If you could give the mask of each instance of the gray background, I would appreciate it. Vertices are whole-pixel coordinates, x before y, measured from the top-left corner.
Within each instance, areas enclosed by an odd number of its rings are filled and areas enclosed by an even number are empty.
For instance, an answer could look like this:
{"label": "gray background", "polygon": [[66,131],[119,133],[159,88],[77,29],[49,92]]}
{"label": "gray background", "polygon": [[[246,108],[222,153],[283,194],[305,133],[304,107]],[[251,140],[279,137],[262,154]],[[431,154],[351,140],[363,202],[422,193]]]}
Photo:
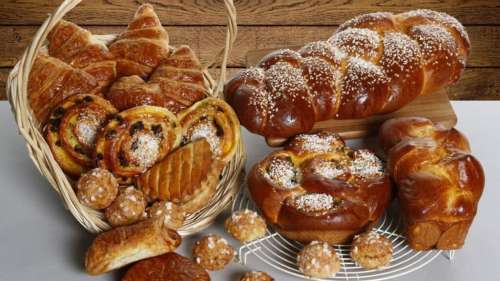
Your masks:
{"label": "gray background", "polygon": [[[27,154],[22,137],[18,135],[7,102],[1,102],[0,107],[0,175],[0,281],[49,280],[53,281],[94,280],[118,280],[124,271],[118,271],[98,277],[87,276],[83,270],[83,256],[93,237],[82,228],[64,208],[57,195],[51,189],[48,183],[37,171]],[[486,173],[486,187],[481,201],[478,215],[470,232],[464,249],[458,251],[452,263],[442,256],[423,268],[397,280],[500,280],[500,222],[499,218],[500,192],[498,185],[500,181],[499,147],[500,141],[500,102],[469,102],[452,102],[459,118],[458,127],[469,137],[474,154],[481,160]],[[247,266],[233,264],[223,271],[211,272],[212,280],[237,280],[241,273],[248,270],[261,270],[269,272],[277,280],[300,280],[275,271],[253,256],[249,256]],[[243,131],[248,151],[248,167],[266,155],[270,150],[261,138]],[[200,234],[217,233],[224,235],[222,222],[229,212],[224,212],[214,225]],[[180,254],[188,255],[193,241],[200,236],[196,235],[185,239],[179,250]],[[237,242],[229,238],[233,246],[239,246]]]}

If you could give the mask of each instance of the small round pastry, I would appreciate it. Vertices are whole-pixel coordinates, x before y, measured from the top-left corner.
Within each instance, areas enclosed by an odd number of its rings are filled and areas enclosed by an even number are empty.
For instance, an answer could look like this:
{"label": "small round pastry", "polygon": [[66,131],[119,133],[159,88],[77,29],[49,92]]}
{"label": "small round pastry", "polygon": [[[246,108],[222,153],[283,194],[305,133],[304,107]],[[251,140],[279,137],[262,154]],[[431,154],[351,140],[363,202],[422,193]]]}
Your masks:
{"label": "small round pastry", "polygon": [[248,272],[243,275],[239,280],[240,281],[274,281],[274,278],[273,278],[268,274],[264,272],[258,271],[251,271],[253,272]]}
{"label": "small round pastry", "polygon": [[105,211],[105,216],[108,222],[114,227],[124,225],[128,225],[136,222],[143,218],[146,206],[146,200],[143,194],[140,190],[136,189],[132,186],[126,188],[121,190],[116,198],[113,202]]}
{"label": "small round pastry", "polygon": [[299,253],[297,259],[297,263],[300,271],[305,275],[310,277],[319,278],[323,278],[334,277],[337,272],[339,271],[341,266],[340,261],[333,247],[332,247],[326,242],[313,241],[303,248]]}
{"label": "small round pastry", "polygon": [[147,214],[148,218],[157,218],[163,216],[164,218],[164,224],[170,228],[175,230],[181,227],[185,220],[185,212],[179,207],[175,204],[169,201],[157,201],[147,208]]}
{"label": "small round pastry", "polygon": [[351,248],[351,256],[354,261],[361,266],[368,269],[375,269],[382,268],[388,265],[392,258],[392,244],[390,240],[384,236],[372,231],[367,233],[361,234],[354,237]]}
{"label": "small round pastry", "polygon": [[247,242],[252,241],[265,236],[267,227],[264,219],[255,212],[246,208],[245,210],[239,210],[233,213],[230,217],[226,219],[225,224],[225,228],[228,233],[241,242]]}
{"label": "small round pastry", "polygon": [[77,191],[76,193],[81,203],[91,208],[98,210],[107,208],[115,199],[118,193],[118,183],[115,177],[108,170],[100,168],[95,168],[83,174],[79,179],[76,186]]}
{"label": "small round pastry", "polygon": [[195,262],[205,269],[213,271],[222,269],[232,261],[235,255],[235,251],[233,247],[223,238],[218,235],[208,235],[197,241],[193,249],[193,255]]}

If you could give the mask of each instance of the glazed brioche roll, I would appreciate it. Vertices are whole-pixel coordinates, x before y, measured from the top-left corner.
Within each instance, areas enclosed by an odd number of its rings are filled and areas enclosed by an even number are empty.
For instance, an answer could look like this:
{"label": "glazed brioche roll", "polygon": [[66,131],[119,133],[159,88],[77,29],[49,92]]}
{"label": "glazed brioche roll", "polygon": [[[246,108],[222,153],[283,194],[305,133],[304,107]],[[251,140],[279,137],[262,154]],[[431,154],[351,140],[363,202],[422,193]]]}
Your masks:
{"label": "glazed brioche roll", "polygon": [[187,143],[200,138],[205,138],[208,142],[215,156],[225,162],[228,162],[233,156],[236,151],[237,145],[240,140],[240,124],[236,115],[232,108],[223,100],[216,98],[209,97],[196,103],[186,110],[180,113],[179,118],[183,133],[182,143]]}
{"label": "glazed brioche roll", "polygon": [[96,136],[99,130],[105,123],[109,117],[117,112],[115,108],[106,100],[98,96],[81,94],[71,96],[62,102],[52,113],[45,129],[45,136],[53,154],[63,171],[72,176],[78,176],[90,168],[94,166],[93,157]]}
{"label": "glazed brioche roll", "polygon": [[115,115],[97,137],[95,155],[98,166],[109,170],[117,176],[120,183],[125,184],[131,183],[133,177],[144,172],[158,161],[162,159],[171,151],[179,145],[181,136],[181,129],[177,119],[171,112],[164,108],[152,106],[138,106]]}

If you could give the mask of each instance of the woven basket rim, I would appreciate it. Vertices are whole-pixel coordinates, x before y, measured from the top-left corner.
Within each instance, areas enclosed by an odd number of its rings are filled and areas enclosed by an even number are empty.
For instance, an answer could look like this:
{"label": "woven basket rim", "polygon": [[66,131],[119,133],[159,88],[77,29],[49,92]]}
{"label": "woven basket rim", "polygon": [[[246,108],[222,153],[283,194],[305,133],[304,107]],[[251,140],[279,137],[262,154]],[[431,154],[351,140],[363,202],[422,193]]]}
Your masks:
{"label": "woven basket rim", "polygon": [[[109,225],[104,221],[102,212],[86,207],[79,202],[69,179],[64,173],[55,159],[43,136],[28,104],[27,93],[28,76],[37,54],[46,44],[45,39],[48,33],[65,14],[77,6],[82,0],[64,0],[54,13],[49,15],[37,32],[22,56],[9,75],[7,83],[7,97],[17,124],[19,132],[25,139],[29,155],[38,170],[49,182],[52,187],[61,198],[66,207],[83,227],[90,232],[95,233],[110,229]],[[235,154],[225,167],[216,193],[206,207],[188,217],[184,226],[179,229],[180,235],[187,235],[198,232],[207,227],[214,221],[217,215],[230,205],[240,188],[243,178],[246,154],[243,142],[240,137]],[[237,35],[236,12],[233,0],[224,0],[227,18],[225,45],[203,70],[206,85],[209,90],[208,96],[222,98],[222,91],[226,76],[228,58]],[[217,68],[220,60],[220,74],[217,80],[213,79],[208,70]],[[92,35],[97,39],[114,38],[116,34]]]}

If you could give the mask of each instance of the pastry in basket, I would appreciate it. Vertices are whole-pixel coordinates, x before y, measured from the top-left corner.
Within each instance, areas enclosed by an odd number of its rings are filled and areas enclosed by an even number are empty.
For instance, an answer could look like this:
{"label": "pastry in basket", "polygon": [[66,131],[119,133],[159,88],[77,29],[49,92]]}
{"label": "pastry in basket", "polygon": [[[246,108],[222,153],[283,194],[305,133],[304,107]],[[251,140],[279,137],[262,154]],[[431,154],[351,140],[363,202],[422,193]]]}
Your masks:
{"label": "pastry in basket", "polygon": [[394,111],[409,103],[417,96],[434,92],[458,80],[465,66],[471,44],[463,26],[454,18],[446,14],[429,10],[415,10],[400,14],[378,13],[361,15],[341,25],[335,33],[326,41],[313,42],[296,51],[286,49],[273,52],[264,57],[257,66],[242,71],[226,84],[225,94],[229,102],[235,109],[243,125],[252,132],[271,138],[287,138],[296,134],[310,131],[316,121],[331,119],[341,119],[360,118]]}
{"label": "pastry in basket", "polygon": [[124,184],[133,182],[133,177],[141,174],[151,167],[158,161],[164,158],[167,154],[178,146],[181,138],[181,129],[177,119],[171,112],[164,108],[152,106],[139,106],[127,110],[115,115],[100,132],[97,136],[95,154],[98,166],[110,170],[118,179],[120,183]]}
{"label": "pastry in basket", "polygon": [[367,269],[377,269],[382,268],[388,265],[392,258],[392,245],[391,241],[387,238],[373,231],[372,231],[355,236],[353,240],[351,247],[351,256],[354,261],[358,264]]}
{"label": "pastry in basket", "polygon": [[111,83],[116,78],[116,62],[106,45],[92,39],[92,34],[87,30],[65,20],[60,20],[50,32],[47,37],[48,43],[48,49],[49,55],[57,58],[67,63],[76,68],[81,69],[95,77],[99,86],[100,91],[104,92]]}
{"label": "pastry in basket", "polygon": [[147,210],[147,217],[152,218],[163,217],[165,224],[170,228],[176,230],[182,226],[185,220],[186,213],[182,208],[175,204],[169,201],[157,201],[150,206]]}
{"label": "pastry in basket", "polygon": [[206,205],[216,191],[216,187],[219,182],[219,177],[225,164],[220,160],[215,158],[208,143],[204,138],[196,141],[189,143],[177,149],[155,165],[145,173],[141,175],[137,179],[137,185],[144,193],[149,201],[162,200],[167,200],[172,202],[181,208],[187,213],[191,213],[196,211]]}
{"label": "pastry in basket", "polygon": [[190,106],[195,102],[206,97],[207,90],[204,84],[204,79],[201,64],[192,50],[187,46],[182,46],[177,49],[167,58],[162,61],[152,74],[148,82],[146,82],[137,75],[124,77],[115,82],[106,96],[118,109],[123,110],[140,105],[152,105],[165,107],[175,114]]}
{"label": "pastry in basket", "polygon": [[212,151],[217,158],[225,162],[229,162],[236,152],[237,146],[240,141],[240,124],[236,115],[231,107],[224,101],[218,98],[208,97],[196,103],[179,115],[179,121],[183,130],[183,137],[182,142],[187,143],[200,138],[205,138],[210,145]]}
{"label": "pastry in basket", "polygon": [[143,194],[140,190],[136,189],[132,186],[121,189],[117,197],[112,203],[105,211],[105,216],[107,220],[113,227],[132,224],[137,222],[145,217],[146,200]]}
{"label": "pastry in basket", "polygon": [[53,110],[66,98],[76,94],[89,94],[98,92],[98,84],[95,77],[84,71],[73,67],[60,60],[40,53],[35,60],[29,75],[28,88],[28,102],[38,122],[42,124],[45,124]]}
{"label": "pastry in basket", "polygon": [[340,261],[333,247],[325,242],[313,241],[303,248],[299,253],[297,257],[297,264],[301,272],[305,275],[309,277],[318,278],[325,278],[334,277],[337,272],[339,271],[341,266]]}
{"label": "pastry in basket", "polygon": [[355,150],[346,146],[341,138],[330,132],[324,131],[314,134],[302,134],[293,138],[284,150],[275,151],[253,167],[248,178],[248,186],[251,196],[267,221],[280,233],[288,238],[305,242],[316,240],[332,243],[344,243],[376,222],[391,201],[391,185],[389,177],[384,171],[383,164],[375,154],[365,149]]}
{"label": "pastry in basket", "polygon": [[483,169],[479,161],[471,155],[467,139],[456,129],[448,129],[425,118],[413,117],[393,119],[386,121],[380,129],[380,140],[387,154],[387,168],[398,188],[398,195],[403,217],[406,222],[408,243],[415,250],[425,250],[435,248],[445,250],[461,248],[477,211],[478,203],[482,194],[485,182]]}
{"label": "pastry in basket", "polygon": [[96,95],[78,94],[80,95],[72,95],[56,106],[49,118],[45,130],[45,137],[55,159],[63,171],[72,176],[78,176],[87,170],[94,166],[93,152],[95,148],[96,135],[102,126],[106,123],[110,116],[117,112],[115,108],[106,100]]}
{"label": "pastry in basket", "polygon": [[124,281],[209,281],[211,280],[208,272],[189,259],[178,254],[174,253],[166,253],[166,254],[141,261],[131,266],[121,280]]}
{"label": "pastry in basket", "polygon": [[236,239],[241,242],[248,242],[264,237],[266,233],[267,226],[263,218],[253,211],[248,209],[240,210],[233,213],[230,217],[226,219],[225,223],[225,227],[226,231],[230,234]]}
{"label": "pastry in basket", "polygon": [[235,255],[235,250],[225,239],[218,235],[209,235],[202,238],[196,242],[193,248],[193,255],[195,262],[205,269],[213,271],[222,269],[232,261]]}
{"label": "pastry in basket", "polygon": [[260,271],[251,271],[253,272],[248,272],[243,275],[239,280],[240,281],[274,281],[275,279],[273,278],[268,274],[264,272]]}
{"label": "pastry in basket", "polygon": [[181,244],[181,236],[174,230],[170,229],[166,226],[161,218],[150,219],[131,225],[118,227],[100,234],[96,237],[87,251],[85,258],[85,267],[87,272],[92,275],[97,275],[122,267],[140,260],[174,251]]}
{"label": "pastry in basket", "polygon": [[117,62],[117,72],[119,77],[124,76],[138,75],[142,78],[147,78],[158,65],[160,61],[168,56],[169,52],[169,41],[168,34],[162,26],[160,21],[154,10],[152,5],[148,4],[143,4],[138,9],[133,19],[129,24],[127,28],[108,48],[114,56]]}
{"label": "pastry in basket", "polygon": [[78,180],[76,186],[76,194],[81,203],[91,208],[99,210],[106,208],[112,204],[118,193],[118,183],[115,177],[107,170],[99,168],[95,168],[83,174]]}

